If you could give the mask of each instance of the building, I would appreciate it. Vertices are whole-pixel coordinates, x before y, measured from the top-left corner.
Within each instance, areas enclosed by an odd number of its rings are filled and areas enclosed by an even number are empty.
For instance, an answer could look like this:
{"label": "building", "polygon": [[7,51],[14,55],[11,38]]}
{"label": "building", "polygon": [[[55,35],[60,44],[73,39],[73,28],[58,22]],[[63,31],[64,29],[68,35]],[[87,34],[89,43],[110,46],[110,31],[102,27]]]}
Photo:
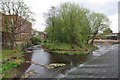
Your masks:
{"label": "building", "polygon": [[43,41],[45,41],[47,38],[47,36],[45,32],[39,32],[40,39]]}
{"label": "building", "polygon": [[114,40],[120,40],[120,33],[111,33],[107,35],[106,34],[107,39]]}
{"label": "building", "polygon": [[33,36],[37,37],[41,39],[41,41],[43,41],[47,39],[47,36],[45,32],[41,32],[36,30],[32,30],[32,36]]}
{"label": "building", "polygon": [[31,29],[32,25],[32,24],[23,18],[15,15],[6,15],[2,13],[0,13],[0,30],[2,33],[2,43],[3,47],[5,45],[10,45],[10,40],[12,40],[12,31],[14,31],[15,38],[13,39],[15,39],[15,43],[18,44],[23,44],[27,42],[27,40],[28,42],[31,36],[32,27]]}

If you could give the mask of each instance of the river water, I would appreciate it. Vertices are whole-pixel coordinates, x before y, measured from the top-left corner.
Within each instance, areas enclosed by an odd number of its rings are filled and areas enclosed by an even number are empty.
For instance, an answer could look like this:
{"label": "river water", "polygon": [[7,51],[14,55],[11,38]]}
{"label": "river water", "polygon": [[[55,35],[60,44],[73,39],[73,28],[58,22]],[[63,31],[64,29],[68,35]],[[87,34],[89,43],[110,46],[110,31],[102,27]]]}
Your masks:
{"label": "river water", "polygon": [[35,62],[35,63],[44,65],[48,65],[52,63],[65,63],[66,65],[66,66],[54,69],[49,69],[49,70],[43,67],[33,64],[31,64],[31,66],[25,71],[28,72],[32,70],[38,74],[34,76],[30,76],[33,77],[37,78],[40,77],[40,78],[53,77],[57,76],[62,73],[63,73],[67,70],[72,68],[73,67],[77,66],[77,65],[82,63],[85,62],[86,58],[86,56],[81,56],[83,57],[76,55],[65,55],[55,54],[49,53],[45,51],[41,48],[37,46],[33,46],[32,49],[33,47],[33,52],[32,54],[31,61]]}
{"label": "river water", "polygon": [[[50,78],[61,77],[63,73],[64,74],[67,70],[70,70],[81,64],[83,64],[90,60],[91,59],[95,58],[104,54],[106,52],[104,51],[109,51],[109,49],[111,45],[107,45],[101,46],[103,45],[97,45],[99,49],[95,51],[94,51],[86,56],[72,55],[65,55],[55,54],[49,53],[45,51],[38,45],[37,46],[33,46],[29,48],[32,49],[33,53],[31,54],[27,53],[27,59],[25,60],[30,60],[38,64],[47,65],[53,63],[65,63],[66,65],[66,66],[58,68],[52,69],[47,69],[44,67],[39,66],[34,64],[26,63],[21,64],[21,69],[20,69],[22,72],[23,73],[25,72],[26,73],[30,71],[33,71],[37,74],[33,75],[30,75],[31,78]],[[102,50],[102,54],[101,52]]]}

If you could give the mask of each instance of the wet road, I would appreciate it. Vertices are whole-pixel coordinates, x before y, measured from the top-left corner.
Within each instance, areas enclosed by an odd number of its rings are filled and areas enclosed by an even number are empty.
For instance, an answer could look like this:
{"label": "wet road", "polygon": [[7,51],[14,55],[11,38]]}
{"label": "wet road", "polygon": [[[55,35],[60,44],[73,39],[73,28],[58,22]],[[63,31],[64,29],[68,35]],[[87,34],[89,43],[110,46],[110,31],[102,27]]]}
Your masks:
{"label": "wet road", "polygon": [[92,58],[94,59],[92,59],[87,62],[83,64],[81,64],[78,66],[72,69],[67,71],[63,76],[62,74],[62,78],[118,78],[118,45],[114,45],[110,47],[106,47],[104,46],[103,50],[98,51],[94,52],[93,53],[94,56],[97,56]]}

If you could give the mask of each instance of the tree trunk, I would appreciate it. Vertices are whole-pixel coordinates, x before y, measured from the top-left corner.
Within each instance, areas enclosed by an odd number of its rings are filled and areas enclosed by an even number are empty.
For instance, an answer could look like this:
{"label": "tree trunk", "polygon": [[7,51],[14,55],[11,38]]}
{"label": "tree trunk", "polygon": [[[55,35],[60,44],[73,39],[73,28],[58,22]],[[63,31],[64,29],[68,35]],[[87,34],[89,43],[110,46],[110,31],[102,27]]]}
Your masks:
{"label": "tree trunk", "polygon": [[11,36],[12,34],[11,45],[11,49],[14,49],[15,47],[15,31],[14,26],[15,28],[14,22],[10,25],[12,25],[12,32]]}
{"label": "tree trunk", "polygon": [[94,39],[95,38],[93,38],[90,44],[93,45]]}
{"label": "tree trunk", "polygon": [[11,49],[12,51],[15,47],[15,38],[16,37],[12,36],[11,45]]}
{"label": "tree trunk", "polygon": [[94,40],[98,32],[98,28],[93,35],[92,40],[90,44],[93,45]]}
{"label": "tree trunk", "polygon": [[92,40],[90,44],[93,45],[94,40],[97,34],[97,33],[98,32],[94,33]]}

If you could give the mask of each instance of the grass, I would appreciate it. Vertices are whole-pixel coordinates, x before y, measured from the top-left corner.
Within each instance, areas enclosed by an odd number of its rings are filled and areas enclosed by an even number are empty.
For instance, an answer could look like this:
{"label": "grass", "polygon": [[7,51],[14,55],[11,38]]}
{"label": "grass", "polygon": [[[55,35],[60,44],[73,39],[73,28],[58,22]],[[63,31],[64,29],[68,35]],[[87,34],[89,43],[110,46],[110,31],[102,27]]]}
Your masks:
{"label": "grass", "polygon": [[21,53],[24,53],[22,51],[17,49],[15,50],[3,49],[2,52],[2,59],[3,61],[8,59],[12,57],[18,57],[22,55]]}
{"label": "grass", "polygon": [[23,56],[22,52],[23,53],[21,50],[17,49],[15,50],[3,49],[2,52],[2,59],[3,63],[1,65],[0,63],[0,67],[2,67],[2,72],[1,70],[2,73],[0,73],[1,74],[2,74],[5,79],[7,77],[11,78],[10,75],[6,74],[9,72],[10,72],[10,70],[15,68],[19,66],[24,60],[24,58],[20,56]]}
{"label": "grass", "polygon": [[[71,45],[66,43],[44,43],[43,46],[48,48],[52,50],[53,49],[63,49],[68,50],[73,49],[74,50],[72,47],[71,49]],[[75,46],[75,49],[80,49],[78,46]]]}
{"label": "grass", "polygon": [[76,45],[76,46],[73,47],[75,48],[71,48],[71,45],[66,43],[45,43],[41,46],[44,46],[42,47],[48,51],[48,52],[61,54],[74,55],[85,55],[96,49],[96,47],[91,45],[86,44],[85,47],[81,48],[80,47]]}
{"label": "grass", "polygon": [[7,62],[6,64],[2,65],[3,69],[2,67],[3,73],[8,70],[10,70],[10,69],[18,66],[19,64],[16,62],[9,62],[11,61]]}

